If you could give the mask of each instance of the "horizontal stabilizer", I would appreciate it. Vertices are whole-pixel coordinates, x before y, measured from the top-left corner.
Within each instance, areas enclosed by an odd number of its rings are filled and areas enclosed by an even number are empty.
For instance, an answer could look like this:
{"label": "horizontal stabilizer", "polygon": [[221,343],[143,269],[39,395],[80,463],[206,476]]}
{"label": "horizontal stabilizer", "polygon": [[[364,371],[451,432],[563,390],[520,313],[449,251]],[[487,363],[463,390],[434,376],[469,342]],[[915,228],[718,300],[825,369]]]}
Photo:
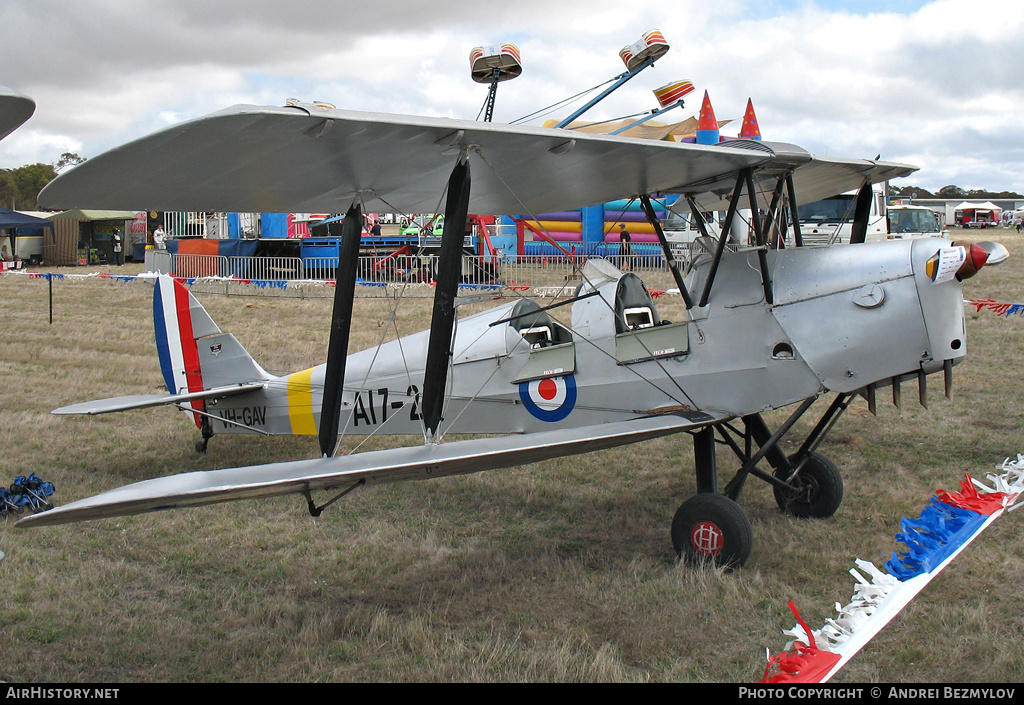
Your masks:
{"label": "horizontal stabilizer", "polygon": [[219,387],[190,393],[170,395],[165,394],[153,395],[133,395],[110,398],[79,403],[55,409],[50,413],[60,415],[85,414],[93,415],[176,404],[202,399],[214,399],[227,397],[263,389],[266,383],[259,382]]}
{"label": "horizontal stabilizer", "polygon": [[21,527],[51,525],[109,517],[131,515],[167,509],[352,486],[357,482],[378,483],[418,480],[478,472],[604,449],[664,436],[707,425],[728,418],[690,411],[684,415],[666,415],[564,430],[397,448],[348,455],[218,470],[192,472],[135,483],[21,519],[17,525]]}

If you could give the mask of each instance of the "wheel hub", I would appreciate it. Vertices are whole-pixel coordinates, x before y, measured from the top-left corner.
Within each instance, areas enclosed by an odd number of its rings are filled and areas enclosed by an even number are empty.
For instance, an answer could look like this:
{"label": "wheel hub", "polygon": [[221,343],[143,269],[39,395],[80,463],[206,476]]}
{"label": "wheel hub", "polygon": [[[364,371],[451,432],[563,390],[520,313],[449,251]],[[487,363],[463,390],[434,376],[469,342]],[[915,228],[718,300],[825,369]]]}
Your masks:
{"label": "wheel hub", "polygon": [[813,477],[807,477],[800,475],[791,482],[796,488],[792,495],[794,501],[800,501],[810,503],[815,497],[819,489],[818,481]]}
{"label": "wheel hub", "polygon": [[722,531],[715,523],[708,521],[700,521],[693,526],[690,535],[691,544],[695,552],[699,555],[707,557],[713,557],[719,554],[724,546],[724,536]]}

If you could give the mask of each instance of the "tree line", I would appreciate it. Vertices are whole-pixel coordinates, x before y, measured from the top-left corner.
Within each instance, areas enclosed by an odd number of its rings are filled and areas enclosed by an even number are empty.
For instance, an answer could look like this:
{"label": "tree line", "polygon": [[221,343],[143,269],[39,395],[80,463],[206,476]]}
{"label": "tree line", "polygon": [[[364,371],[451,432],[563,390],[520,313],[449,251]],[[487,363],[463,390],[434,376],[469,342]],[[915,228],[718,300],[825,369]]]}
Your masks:
{"label": "tree line", "polygon": [[37,196],[44,186],[56,177],[61,169],[86,161],[77,154],[65,152],[56,164],[38,163],[11,169],[0,169],[0,206],[23,211],[38,210]]}
{"label": "tree line", "polygon": [[890,187],[890,196],[924,199],[936,198],[940,199],[975,200],[1010,199],[1024,199],[1021,194],[1010,191],[1002,191],[998,192],[985,189],[973,189],[969,190],[953,185],[948,185],[941,188],[934,193],[917,186]]}

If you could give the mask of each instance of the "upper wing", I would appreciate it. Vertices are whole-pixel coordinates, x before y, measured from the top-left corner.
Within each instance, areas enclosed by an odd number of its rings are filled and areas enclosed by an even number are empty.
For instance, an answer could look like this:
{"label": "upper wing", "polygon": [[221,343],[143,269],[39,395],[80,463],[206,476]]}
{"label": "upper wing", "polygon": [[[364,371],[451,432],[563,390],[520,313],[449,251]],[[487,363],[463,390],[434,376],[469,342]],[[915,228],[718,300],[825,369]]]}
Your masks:
{"label": "upper wing", "polygon": [[461,147],[468,148],[473,170],[471,213],[510,214],[550,212],[674,188],[769,161],[771,153],[540,128],[471,121],[351,112],[304,104],[285,107],[237,106],[163,130],[86,161],[52,181],[39,195],[39,204],[55,208],[144,208],[175,211],[280,212],[345,212],[358,194],[368,210],[411,213],[439,211],[439,200]]}
{"label": "upper wing", "polygon": [[[852,159],[814,156],[798,146],[784,143],[737,139],[720,143],[719,149],[768,153],[771,157],[757,167],[759,176],[778,177],[791,172],[798,203],[808,203],[860,188],[867,183],[876,183],[908,175],[916,171],[917,167],[905,164],[865,159]],[[726,210],[736,181],[736,173],[725,173],[702,182],[692,182],[667,190],[671,192],[692,195],[705,211]],[[761,208],[767,208],[771,201],[773,184],[761,184],[756,195]],[[745,186],[742,191],[742,208],[748,203]]]}
{"label": "upper wing", "polygon": [[666,415],[600,425],[514,436],[473,439],[448,443],[386,449],[338,457],[286,462],[238,468],[193,472],[139,482],[20,519],[19,527],[51,525],[108,517],[137,514],[167,509],[349,486],[357,482],[378,483],[425,479],[477,472],[603,449],[669,435],[723,420],[725,416],[693,412],[684,416]]}
{"label": "upper wing", "polygon": [[[559,211],[657,192],[693,194],[705,210],[725,209],[739,170],[752,166],[765,175],[793,172],[798,200],[808,202],[913,172],[917,167],[887,162],[814,157],[795,145],[735,139],[711,146],[549,128],[336,110],[305,103],[282,107],[237,106],[160,131],[90,159],[49,183],[38,196],[41,206],[59,208],[145,208],[176,211],[277,212],[345,212],[358,195],[367,210],[413,213],[438,211],[444,187],[461,149],[465,149],[474,165],[470,212],[494,214],[524,214]],[[770,187],[758,196],[764,207],[770,198]]]}
{"label": "upper wing", "polygon": [[8,88],[0,86],[0,141],[15,130],[31,117],[35,109],[35,102],[30,98],[15,93]]}

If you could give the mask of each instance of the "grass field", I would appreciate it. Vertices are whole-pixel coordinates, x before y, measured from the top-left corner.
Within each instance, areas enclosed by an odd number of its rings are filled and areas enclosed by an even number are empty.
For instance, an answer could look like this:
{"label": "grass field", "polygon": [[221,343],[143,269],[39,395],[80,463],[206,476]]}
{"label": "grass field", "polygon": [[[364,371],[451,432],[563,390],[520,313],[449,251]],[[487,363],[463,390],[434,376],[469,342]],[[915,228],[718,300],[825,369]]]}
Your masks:
{"label": "grass field", "polygon": [[[968,310],[968,360],[956,369],[954,399],[944,399],[940,377],[931,380],[928,410],[917,405],[916,389],[905,384],[902,410],[880,399],[876,418],[859,399],[820,448],[843,469],[847,497],[836,516],[826,521],[797,520],[780,514],[767,484],[750,482],[741,501],[754,526],[755,546],[747,566],[731,575],[677,564],[667,532],[675,508],[695,491],[688,435],[505,471],[357,491],[314,519],[297,496],[30,530],[0,520],[0,682],[275,681],[756,681],[763,671],[765,648],[777,653],[794,621],[785,603],[793,598],[807,623],[816,628],[852,595],[853,559],[889,557],[901,515],[917,516],[936,488],[954,489],[965,471],[980,476],[1024,448],[1021,432],[1024,319]],[[94,417],[55,417],[48,412],[59,405],[106,396],[162,391],[152,337],[150,286],[96,278],[54,281],[51,326],[46,280],[0,276],[0,485],[31,471],[56,484],[60,504],[134,481],[179,472],[316,456],[315,438],[214,437],[205,456],[193,452],[198,432],[184,415],[168,408]],[[1023,513],[998,520],[840,673],[836,682],[1018,682],[1024,679],[1024,619],[1018,587],[1024,583]],[[321,298],[200,296],[212,316],[272,372],[293,371],[323,361],[331,301]],[[1002,240],[1012,258],[965,283],[965,297],[1024,303],[1024,239],[1007,229],[966,237]],[[370,299],[357,302],[358,347],[374,345],[387,325],[388,301]],[[419,299],[400,312],[402,334],[426,327],[430,302]],[[657,305],[673,321],[680,303],[662,296]],[[719,467],[727,477],[737,465],[724,452]],[[809,414],[795,434],[809,431]]]}

